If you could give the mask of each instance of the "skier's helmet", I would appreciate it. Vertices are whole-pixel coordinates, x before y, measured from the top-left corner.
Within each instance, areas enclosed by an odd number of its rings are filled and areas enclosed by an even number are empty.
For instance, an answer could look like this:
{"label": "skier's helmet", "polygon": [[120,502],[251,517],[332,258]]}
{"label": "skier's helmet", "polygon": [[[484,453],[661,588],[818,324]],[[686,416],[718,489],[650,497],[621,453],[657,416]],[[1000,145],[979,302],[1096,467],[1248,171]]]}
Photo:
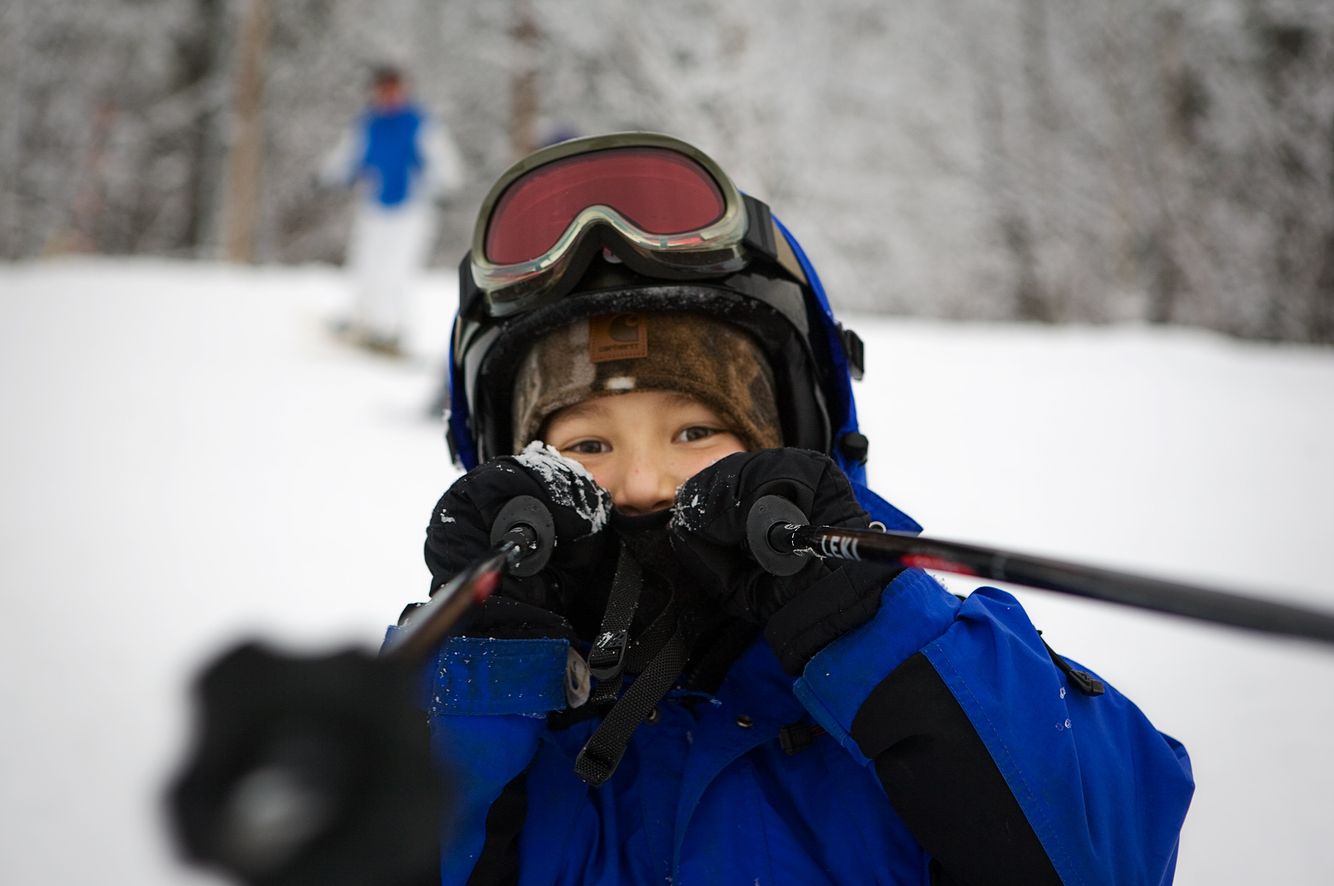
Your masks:
{"label": "skier's helmet", "polygon": [[511,408],[516,372],[525,354],[544,334],[581,318],[625,312],[676,312],[711,315],[746,330],[760,348],[773,372],[784,444],[827,452],[849,470],[861,471],[866,439],[857,433],[849,376],[861,377],[861,339],[835,322],[817,275],[797,243],[763,202],[741,192],[714,161],[690,144],[660,133],[628,132],[570,140],[544,148],[517,163],[499,178],[481,205],[471,245],[460,266],[460,302],[451,344],[449,438],[456,461],[465,469],[514,449]]}

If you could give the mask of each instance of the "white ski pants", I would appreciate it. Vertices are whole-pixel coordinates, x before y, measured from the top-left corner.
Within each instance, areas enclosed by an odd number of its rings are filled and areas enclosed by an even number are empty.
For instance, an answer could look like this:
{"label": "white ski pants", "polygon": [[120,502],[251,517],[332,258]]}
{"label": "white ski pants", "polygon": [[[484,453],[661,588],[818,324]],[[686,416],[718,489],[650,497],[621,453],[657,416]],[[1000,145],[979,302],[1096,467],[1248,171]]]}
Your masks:
{"label": "white ski pants", "polygon": [[425,260],[433,231],[433,208],[427,200],[415,200],[393,207],[386,207],[366,201],[357,208],[348,253],[348,266],[354,289],[353,321],[367,333],[385,339],[402,338],[408,331],[414,287]]}

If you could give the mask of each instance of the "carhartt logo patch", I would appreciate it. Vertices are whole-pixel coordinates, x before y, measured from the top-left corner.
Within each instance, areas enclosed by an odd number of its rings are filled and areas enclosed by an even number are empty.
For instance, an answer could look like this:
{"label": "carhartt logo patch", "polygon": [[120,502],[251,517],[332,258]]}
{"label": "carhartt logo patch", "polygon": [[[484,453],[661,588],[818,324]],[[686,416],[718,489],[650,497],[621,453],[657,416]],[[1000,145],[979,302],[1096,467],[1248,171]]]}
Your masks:
{"label": "carhartt logo patch", "polygon": [[645,358],[648,354],[647,327],[642,314],[614,314],[594,317],[589,319],[589,359],[593,364],[615,360]]}

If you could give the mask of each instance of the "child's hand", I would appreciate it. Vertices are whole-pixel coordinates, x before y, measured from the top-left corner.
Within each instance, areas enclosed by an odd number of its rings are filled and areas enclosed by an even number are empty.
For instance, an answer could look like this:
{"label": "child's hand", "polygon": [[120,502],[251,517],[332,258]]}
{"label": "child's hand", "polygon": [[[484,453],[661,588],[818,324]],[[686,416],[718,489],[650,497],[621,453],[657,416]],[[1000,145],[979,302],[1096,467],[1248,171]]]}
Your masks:
{"label": "child's hand", "polygon": [[898,571],[879,565],[815,560],[794,575],[783,577],[767,574],[749,555],[745,546],[747,516],[753,503],[765,495],[779,495],[793,502],[813,524],[867,529],[871,519],[856,500],[848,480],[833,461],[819,452],[793,449],[772,449],[730,455],[700,472],[678,489],[671,527],[674,547],[684,568],[715,596],[724,610],[763,625],[765,635],[788,673],[799,673],[811,655],[836,638],[869,620],[878,609],[880,592]]}
{"label": "child's hand", "polygon": [[490,460],[457,480],[438,502],[427,530],[425,557],[432,574],[432,590],[488,553],[492,525],[502,508],[516,496],[531,495],[549,508],[556,531],[551,559],[539,574],[525,578],[506,576],[501,586],[464,626],[464,633],[498,636],[564,636],[571,633],[563,618],[568,612],[568,596],[598,578],[600,567],[615,559],[612,534],[605,530],[612,506],[610,497],[581,466],[538,444],[532,444],[522,453]]}

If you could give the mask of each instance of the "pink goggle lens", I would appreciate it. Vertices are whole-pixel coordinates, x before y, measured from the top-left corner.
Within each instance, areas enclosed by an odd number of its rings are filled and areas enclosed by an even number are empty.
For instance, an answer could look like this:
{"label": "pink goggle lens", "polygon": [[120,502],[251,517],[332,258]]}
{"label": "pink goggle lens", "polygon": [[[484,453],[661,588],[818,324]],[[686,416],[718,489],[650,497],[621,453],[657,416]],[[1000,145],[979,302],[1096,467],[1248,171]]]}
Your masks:
{"label": "pink goggle lens", "polygon": [[538,167],[512,183],[495,204],[489,219],[485,240],[485,258],[495,264],[514,264],[535,260],[550,250],[577,216],[589,206],[605,205],[647,234],[678,235],[700,230],[720,220],[726,208],[723,192],[706,170],[689,158],[668,149],[641,147],[608,149],[569,157]]}

